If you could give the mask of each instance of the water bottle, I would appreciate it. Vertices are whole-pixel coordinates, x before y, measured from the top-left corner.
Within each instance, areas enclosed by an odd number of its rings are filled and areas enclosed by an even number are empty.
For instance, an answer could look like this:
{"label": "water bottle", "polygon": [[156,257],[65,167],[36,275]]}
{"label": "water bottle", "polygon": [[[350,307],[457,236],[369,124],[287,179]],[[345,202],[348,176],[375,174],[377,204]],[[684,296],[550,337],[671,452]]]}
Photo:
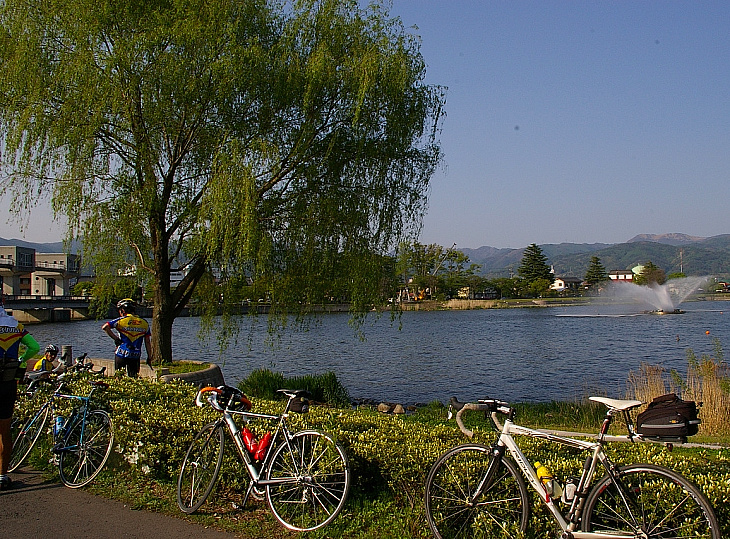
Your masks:
{"label": "water bottle", "polygon": [[57,436],[62,432],[64,424],[65,421],[63,416],[56,416],[54,421],[53,432],[54,436]]}
{"label": "water bottle", "polygon": [[579,480],[573,477],[569,477],[566,481],[564,487],[562,495],[561,500],[564,504],[568,504],[572,503],[575,497],[577,489],[577,481]]}
{"label": "water bottle", "polygon": [[542,484],[549,499],[550,498],[557,499],[561,497],[563,490],[559,483],[552,475],[552,474],[548,468],[539,462],[535,462],[536,473],[538,478]]}
{"label": "water bottle", "polygon": [[249,453],[254,454],[256,453],[258,444],[254,436],[248,428],[244,427],[241,431],[242,437],[245,447]]}
{"label": "water bottle", "polygon": [[270,432],[266,432],[262,437],[260,441],[258,442],[256,451],[253,458],[257,461],[263,460],[266,454],[266,451],[270,443],[272,436]]}

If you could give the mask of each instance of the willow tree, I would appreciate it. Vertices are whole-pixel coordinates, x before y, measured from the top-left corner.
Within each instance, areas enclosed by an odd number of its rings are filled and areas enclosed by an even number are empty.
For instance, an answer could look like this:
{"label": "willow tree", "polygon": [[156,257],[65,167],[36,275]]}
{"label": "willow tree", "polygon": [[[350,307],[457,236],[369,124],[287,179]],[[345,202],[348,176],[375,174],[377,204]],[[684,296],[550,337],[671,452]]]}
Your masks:
{"label": "willow tree", "polygon": [[[143,1],[81,0],[0,0],[0,135],[2,139],[3,190],[12,193],[19,209],[40,193],[50,193],[55,211],[69,217],[68,237],[83,239],[85,259],[94,263],[98,275],[116,275],[117,269],[134,266],[152,280],[154,293],[153,348],[156,359],[171,360],[173,321],[197,288],[223,299],[234,298],[244,284],[257,283],[275,306],[307,305],[338,294],[346,295],[356,309],[377,300],[383,256],[418,227],[426,204],[429,181],[441,157],[437,131],[445,96],[441,88],[424,83],[425,67],[418,42],[380,2],[363,9],[355,0],[153,0]],[[185,266],[186,275],[176,288],[170,288],[170,270]]]}
{"label": "willow tree", "polygon": [[[172,323],[198,287],[219,298],[234,298],[244,284],[258,283],[274,306],[309,305],[340,293],[360,308],[378,299],[383,255],[418,228],[426,204],[429,181],[441,157],[437,131],[445,96],[441,87],[424,84],[425,66],[418,42],[380,2],[363,9],[355,0],[157,0],[120,2],[115,0],[0,0],[0,128],[4,192],[11,193],[18,209],[48,192],[55,211],[69,218],[68,238],[82,238],[85,257],[102,277],[132,265],[152,279],[154,293],[153,350],[156,360],[172,359]],[[184,266],[186,275],[176,288],[170,288],[170,270]]]}

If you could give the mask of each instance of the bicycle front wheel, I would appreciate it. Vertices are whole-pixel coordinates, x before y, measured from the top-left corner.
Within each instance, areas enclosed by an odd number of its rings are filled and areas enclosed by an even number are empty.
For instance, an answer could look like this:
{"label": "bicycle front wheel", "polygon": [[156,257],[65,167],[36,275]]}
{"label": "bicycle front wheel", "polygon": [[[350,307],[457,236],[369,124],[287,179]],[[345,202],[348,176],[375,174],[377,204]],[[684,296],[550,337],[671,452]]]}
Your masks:
{"label": "bicycle front wheel", "polygon": [[638,464],[619,468],[617,479],[622,492],[608,476],[603,477],[589,493],[582,520],[582,529],[589,532],[623,534],[629,537],[645,537],[651,539],[697,538],[720,539],[721,535],[716,517],[709,502],[696,485],[670,469],[648,464]]}
{"label": "bicycle front wheel", "polygon": [[180,472],[177,484],[177,504],[181,511],[188,514],[192,513],[201,507],[211,492],[217,479],[223,459],[224,447],[224,434],[222,426],[217,423],[212,423],[203,427],[195,436],[185,456]]}
{"label": "bicycle front wheel", "polygon": [[23,463],[32,450],[45,427],[49,413],[49,406],[44,405],[39,411],[18,430],[14,430],[18,423],[11,424],[11,431],[14,441],[8,471],[13,472]]}
{"label": "bicycle front wheel", "polygon": [[94,410],[88,412],[85,419],[81,416],[71,425],[62,443],[64,447],[60,452],[58,465],[60,478],[63,484],[70,488],[79,488],[89,483],[98,475],[108,458],[112,448],[114,438],[109,415],[104,410]]}
{"label": "bicycle front wheel", "polygon": [[527,488],[518,467],[512,460],[503,457],[491,480],[486,482],[487,470],[493,458],[490,448],[479,444],[465,444],[451,449],[442,455],[432,466],[425,483],[425,507],[428,524],[434,536],[439,539],[513,537],[526,530],[529,518],[529,500]]}
{"label": "bicycle front wheel", "polygon": [[267,501],[276,519],[287,528],[298,531],[307,531],[320,528],[331,522],[340,512],[345,502],[349,489],[351,479],[348,461],[344,450],[328,435],[315,431],[303,431],[295,434],[289,442],[285,441],[276,449],[267,473],[267,479],[277,481],[266,486]]}

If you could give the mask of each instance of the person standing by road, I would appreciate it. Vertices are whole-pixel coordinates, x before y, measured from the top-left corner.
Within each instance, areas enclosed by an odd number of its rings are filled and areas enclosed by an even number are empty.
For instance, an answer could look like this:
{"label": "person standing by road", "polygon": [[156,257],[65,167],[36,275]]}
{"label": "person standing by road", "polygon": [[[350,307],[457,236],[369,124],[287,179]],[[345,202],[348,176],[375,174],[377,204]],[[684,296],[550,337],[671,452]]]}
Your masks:
{"label": "person standing by road", "polygon": [[151,347],[150,338],[151,334],[148,322],[142,318],[136,316],[136,304],[132,299],[124,298],[117,303],[119,317],[104,324],[102,328],[114,341],[117,346],[115,354],[115,371],[126,367],[128,376],[137,378],[140,368],[141,353],[143,342],[147,353],[146,363],[151,367]]}
{"label": "person standing by road", "polygon": [[[0,294],[0,490],[10,489],[11,480],[7,473],[12,451],[11,423],[17,392],[16,375],[21,363],[35,356],[40,350],[39,344],[15,318],[6,313],[2,297]],[[20,357],[20,343],[26,347],[24,354]]]}

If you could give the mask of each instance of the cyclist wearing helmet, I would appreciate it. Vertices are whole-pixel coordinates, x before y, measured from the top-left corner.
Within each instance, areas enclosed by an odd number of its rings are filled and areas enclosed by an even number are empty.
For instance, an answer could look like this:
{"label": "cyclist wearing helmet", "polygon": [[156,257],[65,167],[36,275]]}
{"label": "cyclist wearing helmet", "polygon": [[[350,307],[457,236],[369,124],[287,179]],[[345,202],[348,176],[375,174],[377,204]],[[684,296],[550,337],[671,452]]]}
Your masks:
{"label": "cyclist wearing helmet", "polygon": [[35,371],[52,371],[54,368],[53,362],[57,358],[59,349],[55,345],[51,344],[45,348],[44,357],[36,363],[33,369]]}
{"label": "cyclist wearing helmet", "polygon": [[148,322],[135,314],[136,304],[132,299],[126,298],[117,302],[117,307],[120,317],[104,324],[102,328],[114,341],[117,346],[115,354],[115,369],[120,370],[125,367],[129,377],[135,377],[139,374],[142,346],[143,342],[147,352],[147,364],[151,366],[150,354],[151,350],[150,338],[151,334]]}

